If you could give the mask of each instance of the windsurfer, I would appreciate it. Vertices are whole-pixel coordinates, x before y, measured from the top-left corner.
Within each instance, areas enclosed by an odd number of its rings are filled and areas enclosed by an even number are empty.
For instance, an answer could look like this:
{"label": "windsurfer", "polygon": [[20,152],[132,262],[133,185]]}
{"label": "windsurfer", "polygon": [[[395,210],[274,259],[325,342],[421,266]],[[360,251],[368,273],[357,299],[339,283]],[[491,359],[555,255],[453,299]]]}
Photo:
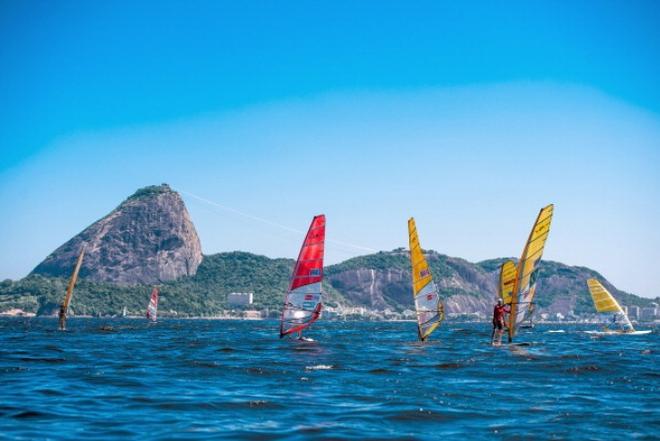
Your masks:
{"label": "windsurfer", "polygon": [[66,327],[66,313],[64,304],[61,304],[59,310],[58,314],[59,320],[59,330],[65,331]]}
{"label": "windsurfer", "polygon": [[503,304],[503,299],[498,299],[497,305],[494,306],[493,315],[493,322],[492,342],[498,341],[497,342],[501,341],[501,337],[503,333],[505,325],[505,314],[510,313],[510,307]]}

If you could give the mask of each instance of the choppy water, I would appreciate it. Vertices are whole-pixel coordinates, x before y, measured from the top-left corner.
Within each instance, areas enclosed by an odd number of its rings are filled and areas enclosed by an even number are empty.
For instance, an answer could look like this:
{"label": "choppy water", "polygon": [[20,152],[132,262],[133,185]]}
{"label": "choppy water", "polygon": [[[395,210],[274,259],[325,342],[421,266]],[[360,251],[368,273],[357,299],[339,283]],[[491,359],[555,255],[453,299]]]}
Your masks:
{"label": "choppy water", "polygon": [[[658,330],[647,336],[591,338],[574,326],[563,326],[567,333],[546,333],[559,327],[539,326],[518,337],[529,346],[491,348],[488,324],[444,323],[431,343],[417,343],[414,323],[319,322],[309,335],[318,340],[313,343],[278,340],[276,322],[165,320],[153,326],[139,320],[69,319],[70,332],[55,332],[56,319],[0,319],[0,439],[241,439],[254,440],[287,439],[567,439],[656,439],[660,433]],[[100,331],[102,325],[112,325],[114,332]]]}

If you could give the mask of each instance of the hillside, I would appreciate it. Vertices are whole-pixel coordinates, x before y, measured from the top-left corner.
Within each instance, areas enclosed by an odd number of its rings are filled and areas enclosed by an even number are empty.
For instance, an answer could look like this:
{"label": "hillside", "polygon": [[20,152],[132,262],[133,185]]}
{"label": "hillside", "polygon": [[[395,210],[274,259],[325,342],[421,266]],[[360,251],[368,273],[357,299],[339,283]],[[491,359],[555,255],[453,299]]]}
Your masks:
{"label": "hillside", "polygon": [[183,276],[194,275],[202,259],[200,240],[181,197],[166,184],[139,189],[111,212],[85,229],[58,248],[34,269],[32,274],[54,277],[68,277],[82,246],[86,245],[86,252],[81,271],[81,277],[87,280],[118,285],[147,284],[175,280]]}
{"label": "hillside", "polygon": [[[215,316],[228,309],[227,297],[230,292],[254,292],[254,304],[251,308],[275,313],[279,311],[294,263],[293,259],[269,258],[239,251],[202,256],[200,240],[181,197],[166,184],[139,189],[108,214],[63,244],[38,265],[28,277],[18,281],[6,280],[0,284],[0,313],[14,308],[43,315],[53,314],[61,302],[70,272],[82,246],[87,248],[71,308],[73,315],[118,315],[125,307],[129,314],[143,314],[153,284],[161,287],[160,314],[187,316]],[[379,311],[390,310],[400,312],[412,307],[408,250],[402,248],[358,257],[325,268],[325,304],[329,306],[357,306]],[[495,300],[499,268],[504,259],[495,259],[474,263],[428,250],[426,256],[448,313],[460,314],[473,313],[488,314]],[[541,261],[537,300],[539,312],[570,314],[592,312],[592,306],[585,282],[590,277],[596,277],[625,305],[647,306],[651,301],[618,290],[599,274],[591,269]]]}
{"label": "hillside", "polygon": [[[350,302],[381,310],[387,308],[398,310],[409,308],[411,295],[410,286],[411,277],[407,249],[399,249],[389,252],[383,252],[354,258],[340,264],[328,267],[326,271],[327,280]],[[507,259],[503,258],[487,260],[475,264],[462,259],[448,256],[429,250],[426,256],[440,293],[444,299],[448,313],[489,313],[495,300],[500,266]],[[643,298],[618,290],[599,273],[588,268],[571,266],[556,262],[541,260],[536,298],[538,312],[559,313],[564,315],[589,313],[593,311],[593,305],[585,281],[591,277],[598,278],[623,305],[648,306],[652,300]]]}
{"label": "hillside", "polygon": [[[180,316],[215,316],[227,308],[227,295],[232,292],[255,292],[254,309],[279,311],[294,263],[293,259],[274,259],[243,252],[232,252],[205,256],[195,275],[160,284],[161,290],[159,309],[162,315],[175,313]],[[129,314],[142,315],[145,311],[152,285],[141,284],[126,286],[91,281],[83,278],[77,283],[71,309],[74,315],[119,315],[125,306]],[[15,308],[43,315],[53,314],[62,300],[67,282],[66,278],[37,275],[29,276],[19,281],[5,281],[0,284],[0,312]],[[338,300],[343,301],[342,295],[331,287],[326,287],[326,304],[335,305]]]}
{"label": "hillside", "polygon": [[[244,252],[230,252],[205,256],[195,275],[161,284],[160,312],[166,315],[176,313],[180,316],[201,316],[216,315],[227,308],[226,299],[229,292],[255,292],[255,309],[279,311],[294,261],[290,259],[273,259]],[[378,310],[390,309],[397,311],[412,308],[408,254],[403,248],[354,258],[326,268],[325,298],[327,305],[356,305]],[[449,313],[489,312],[495,297],[496,283],[499,266],[504,259],[492,259],[475,264],[464,260],[429,251],[426,256]],[[567,266],[562,263],[542,261],[539,280],[537,301],[540,311],[568,313],[573,311],[579,314],[592,311],[591,301],[586,288],[586,278],[596,277],[625,305],[647,306],[651,301],[618,290],[599,274],[588,268]],[[125,306],[131,314],[144,314],[151,285],[122,286],[83,279],[78,282],[71,308],[74,314],[97,315],[118,315]],[[66,286],[66,278],[32,275],[19,281],[5,281],[0,284],[0,311],[16,308],[40,314],[53,314],[61,300]]]}

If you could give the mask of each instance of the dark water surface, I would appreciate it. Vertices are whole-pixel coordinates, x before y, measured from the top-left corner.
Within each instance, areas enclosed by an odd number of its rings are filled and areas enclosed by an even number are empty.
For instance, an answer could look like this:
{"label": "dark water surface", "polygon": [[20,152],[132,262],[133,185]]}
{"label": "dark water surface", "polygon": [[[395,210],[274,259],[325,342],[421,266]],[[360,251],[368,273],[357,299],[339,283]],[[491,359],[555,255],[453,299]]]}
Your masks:
{"label": "dark water surface", "polygon": [[[197,439],[244,439],[248,440],[303,439],[591,439],[657,439],[660,434],[660,361],[657,329],[651,335],[593,338],[580,331],[594,327],[539,326],[518,336],[528,346],[489,346],[490,329],[487,324],[445,323],[434,335],[434,342],[418,344],[414,323],[319,322],[308,335],[318,341],[310,343],[277,339],[277,322],[264,321],[164,320],[152,326],[140,320],[69,319],[69,332],[56,332],[56,319],[0,319],[0,439]],[[104,324],[115,331],[99,330]],[[562,328],[566,333],[547,333]]]}

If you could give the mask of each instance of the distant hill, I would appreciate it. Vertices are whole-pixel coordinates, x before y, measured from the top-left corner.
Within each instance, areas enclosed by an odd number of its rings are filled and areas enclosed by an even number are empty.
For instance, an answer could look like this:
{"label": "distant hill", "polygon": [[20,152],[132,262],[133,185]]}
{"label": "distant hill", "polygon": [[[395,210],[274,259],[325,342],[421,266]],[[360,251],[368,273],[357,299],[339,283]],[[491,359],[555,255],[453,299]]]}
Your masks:
{"label": "distant hill", "polygon": [[[411,277],[407,249],[399,249],[391,251],[357,257],[327,268],[326,277],[330,284],[345,296],[347,301],[377,309],[399,310],[411,307]],[[487,260],[474,264],[463,259],[447,256],[430,250],[425,253],[441,295],[445,300],[448,313],[489,313],[496,298],[499,269],[505,258]],[[556,262],[541,260],[536,300],[539,314],[543,312],[568,314],[572,312],[579,314],[593,312],[593,305],[586,286],[586,280],[591,277],[598,278],[623,305],[647,306],[652,300],[639,297],[617,289],[597,272],[588,268],[571,266]]]}
{"label": "distant hill", "polygon": [[[339,264],[328,267],[326,273],[327,281],[344,296],[350,303],[367,306],[374,309],[392,309],[398,311],[411,308],[412,304],[410,263],[407,250],[398,249],[390,252],[384,252],[353,258]],[[496,289],[495,280],[480,267],[464,260],[443,255],[430,250],[426,256],[441,294],[446,300],[447,313],[485,312],[492,307]]]}
{"label": "distant hill", "polygon": [[81,277],[92,281],[126,285],[155,283],[174,280],[182,276],[194,275],[202,259],[200,240],[181,197],[166,184],[141,188],[124,201],[115,209],[58,248],[34,269],[32,274],[59,277],[68,277],[82,245],[86,244],[86,252],[81,271]]}
{"label": "distant hill", "polygon": [[[254,292],[255,298],[254,309],[279,311],[294,261],[290,259],[274,259],[245,252],[230,252],[205,256],[195,275],[161,284],[160,312],[164,314],[174,310],[180,316],[216,315],[227,307],[226,300],[229,292]],[[325,268],[325,303],[329,305],[362,306],[378,310],[389,309],[399,311],[412,308],[408,254],[403,248],[354,258]],[[499,266],[504,259],[492,259],[474,264],[462,259],[447,256],[428,250],[427,257],[433,274],[449,312],[460,313],[489,312],[494,300]],[[599,274],[587,268],[569,266],[555,262],[542,261],[539,279],[537,302],[541,312],[581,313],[594,311],[586,287],[586,278],[597,277],[625,305],[647,306],[652,301],[616,289]],[[77,285],[71,308],[75,314],[96,315],[118,315],[125,306],[131,314],[144,314],[151,287],[145,284],[126,286],[92,281],[82,278]],[[5,281],[0,283],[0,311],[16,308],[40,314],[53,314],[62,298],[67,282],[66,278],[31,275],[19,281]]]}
{"label": "distant hill", "polygon": [[[216,315],[227,308],[227,295],[232,292],[254,292],[254,309],[279,311],[294,263],[292,259],[273,259],[240,251],[202,256],[200,241],[181,197],[166,184],[139,189],[111,212],[62,245],[40,263],[28,277],[18,281],[7,280],[0,283],[0,312],[16,308],[40,314],[53,314],[61,301],[69,275],[82,244],[86,244],[87,250],[71,307],[73,314],[96,315],[117,315],[126,307],[130,314],[144,314],[152,284],[161,285],[160,313],[188,316]],[[339,264],[325,267],[325,305],[361,306],[376,310],[402,311],[413,307],[408,251],[402,248],[353,258]],[[499,267],[504,259],[494,259],[475,263],[429,250],[426,255],[448,313],[489,313],[495,300]],[[573,267],[555,262],[541,261],[536,301],[540,312],[569,314],[591,312],[593,308],[586,286],[587,277],[596,277],[625,305],[645,306],[652,301],[618,290],[596,271],[582,267]]]}
{"label": "distant hill", "polygon": [[[232,252],[212,255],[204,258],[195,275],[160,284],[159,311],[166,316],[170,310],[182,316],[195,316],[216,315],[227,308],[227,295],[232,292],[255,292],[254,309],[279,311],[294,263],[293,259],[273,259],[244,252]],[[75,315],[119,315],[125,306],[129,314],[140,315],[145,312],[152,285],[142,284],[127,286],[92,281],[82,278],[76,286],[71,308]],[[0,281],[0,312],[15,308],[43,315],[49,315],[55,313],[66,289],[67,279],[60,277],[50,277],[34,274],[19,281]],[[343,301],[342,295],[327,285],[325,300],[327,305],[336,305],[338,300]]]}

